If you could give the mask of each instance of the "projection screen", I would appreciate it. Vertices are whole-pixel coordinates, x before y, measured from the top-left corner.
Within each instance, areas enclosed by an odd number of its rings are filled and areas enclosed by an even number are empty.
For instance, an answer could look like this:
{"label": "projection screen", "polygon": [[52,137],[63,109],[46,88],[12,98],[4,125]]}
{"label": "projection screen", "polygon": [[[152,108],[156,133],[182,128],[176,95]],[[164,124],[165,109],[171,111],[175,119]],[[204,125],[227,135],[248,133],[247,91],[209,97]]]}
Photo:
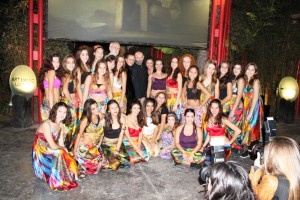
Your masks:
{"label": "projection screen", "polygon": [[123,44],[137,44],[163,46],[173,46],[199,48],[207,49],[207,45],[209,29],[209,16],[210,0],[48,0],[47,4],[48,8],[46,20],[46,39],[59,39],[76,41],[97,42],[103,42],[118,41]]}

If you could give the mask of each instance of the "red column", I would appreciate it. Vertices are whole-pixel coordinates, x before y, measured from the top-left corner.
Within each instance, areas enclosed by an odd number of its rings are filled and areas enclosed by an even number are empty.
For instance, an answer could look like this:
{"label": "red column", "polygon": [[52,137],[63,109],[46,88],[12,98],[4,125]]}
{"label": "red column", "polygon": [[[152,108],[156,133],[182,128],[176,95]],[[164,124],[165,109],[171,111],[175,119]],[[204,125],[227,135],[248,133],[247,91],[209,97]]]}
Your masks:
{"label": "red column", "polygon": [[212,3],[211,21],[210,34],[209,54],[209,58],[212,59],[217,60],[217,64],[219,64],[221,60],[229,59],[228,58],[228,49],[225,45],[225,41],[230,39],[229,38],[230,26],[231,4],[231,0],[213,0]]}
{"label": "red column", "polygon": [[209,52],[209,57],[210,59],[214,59],[214,48],[215,42],[216,26],[216,9],[218,4],[219,6],[219,0],[213,0],[212,3],[211,19],[210,34]]}
{"label": "red column", "polygon": [[[44,6],[44,2],[43,0],[39,0],[38,3],[38,71],[39,73],[41,66],[42,68],[43,58],[43,21],[44,23],[43,18],[44,12],[43,8]],[[40,88],[38,91],[38,120],[39,124],[41,122],[41,118],[40,107],[42,103],[42,94]]]}
{"label": "red column", "polygon": [[[32,68],[34,71],[33,58],[33,22],[33,0],[29,0],[28,3],[28,66]],[[34,120],[34,98],[32,98],[32,120]]]}

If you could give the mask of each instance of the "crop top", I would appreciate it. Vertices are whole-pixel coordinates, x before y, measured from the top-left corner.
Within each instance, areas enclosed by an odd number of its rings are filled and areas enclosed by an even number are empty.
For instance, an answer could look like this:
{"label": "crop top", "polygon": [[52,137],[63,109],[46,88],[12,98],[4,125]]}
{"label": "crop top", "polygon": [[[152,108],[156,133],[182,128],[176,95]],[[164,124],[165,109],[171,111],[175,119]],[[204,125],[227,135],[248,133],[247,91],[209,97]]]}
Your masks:
{"label": "crop top", "polygon": [[122,87],[122,83],[119,83],[121,82],[117,79],[119,78],[114,76],[113,79],[113,87],[115,87],[121,89]]}
{"label": "crop top", "polygon": [[195,148],[197,145],[196,130],[194,127],[192,135],[188,136],[184,135],[184,130],[185,126],[183,126],[182,130],[181,130],[179,138],[180,144],[183,148]]}
{"label": "crop top", "polygon": [[139,135],[142,131],[142,128],[136,129],[128,127],[128,129],[130,137],[139,137]]}
{"label": "crop top", "polygon": [[143,134],[147,135],[148,136],[153,134],[157,125],[153,124],[152,119],[151,117],[147,117],[147,126],[144,126],[143,129]]}
{"label": "crop top", "polygon": [[200,89],[196,89],[196,91],[194,94],[193,89],[194,88],[190,88],[186,87],[187,89],[187,98],[188,100],[193,99],[191,100],[197,99],[195,100],[200,100],[201,92],[201,90]]}
{"label": "crop top", "polygon": [[166,88],[166,78],[159,79],[154,77],[152,79],[152,88],[150,89],[157,90],[165,90]]}
{"label": "crop top", "polygon": [[172,88],[178,88],[178,84],[177,80],[173,80],[173,79],[168,77],[166,80],[166,86]]}
{"label": "crop top", "polygon": [[[59,78],[55,77],[54,82],[54,88],[60,88],[61,82]],[[47,80],[45,80],[43,81],[44,89],[48,89],[49,87],[49,81]]]}
{"label": "crop top", "polygon": [[91,84],[89,91],[89,94],[92,95],[99,94],[103,95],[107,95],[107,92],[105,84]]}
{"label": "crop top", "polygon": [[211,126],[213,127],[206,126],[206,129],[210,137],[211,136],[225,136],[226,131],[225,128],[226,127],[218,126]]}
{"label": "crop top", "polygon": [[91,72],[83,72],[81,75],[81,84],[84,84],[87,77],[87,76],[91,74]]}
{"label": "crop top", "polygon": [[74,94],[75,93],[74,88],[74,82],[72,81],[71,80],[68,84],[68,90],[70,94]]}
{"label": "crop top", "polygon": [[107,128],[104,128],[104,137],[111,139],[115,139],[119,138],[120,132],[121,132],[121,128],[108,130]]}

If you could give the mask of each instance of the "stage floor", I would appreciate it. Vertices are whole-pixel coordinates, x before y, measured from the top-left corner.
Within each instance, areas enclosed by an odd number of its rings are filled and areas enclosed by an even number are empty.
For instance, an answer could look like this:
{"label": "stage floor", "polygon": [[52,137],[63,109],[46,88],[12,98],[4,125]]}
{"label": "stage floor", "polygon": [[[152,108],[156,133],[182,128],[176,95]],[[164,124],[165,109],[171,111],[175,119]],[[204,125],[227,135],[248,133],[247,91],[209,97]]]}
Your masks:
{"label": "stage floor", "polygon": [[[198,184],[198,169],[195,169],[182,166],[173,166],[172,161],[163,160],[159,158],[151,158],[148,163],[140,163],[128,169],[119,169],[118,171],[104,170],[100,171],[97,175],[89,175],[83,180],[79,181],[79,187],[71,191],[63,192],[54,191],[50,190],[47,184],[37,179],[33,173],[31,162],[31,149],[37,124],[27,129],[17,129],[11,127],[9,121],[0,118],[0,185],[0,199],[39,199],[43,200],[68,199],[128,199],[159,200],[204,199],[204,193],[198,193],[204,189]],[[278,135],[283,135],[291,137],[300,143],[300,120],[298,117],[293,124],[289,124],[277,123]],[[254,162],[248,158],[233,157],[230,159],[241,163],[248,171]]]}

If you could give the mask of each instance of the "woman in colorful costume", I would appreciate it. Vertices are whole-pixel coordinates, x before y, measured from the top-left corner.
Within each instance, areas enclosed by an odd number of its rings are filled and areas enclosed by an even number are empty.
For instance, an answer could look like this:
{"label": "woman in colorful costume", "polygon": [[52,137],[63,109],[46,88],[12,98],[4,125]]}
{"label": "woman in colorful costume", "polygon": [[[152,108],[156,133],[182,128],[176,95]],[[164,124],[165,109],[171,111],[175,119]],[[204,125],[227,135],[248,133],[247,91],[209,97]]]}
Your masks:
{"label": "woman in colorful costume", "polygon": [[145,120],[144,115],[142,110],[142,106],[139,100],[134,100],[131,105],[130,112],[130,113],[126,118],[126,127],[125,136],[126,136],[123,140],[123,142],[127,151],[129,155],[131,164],[134,164],[142,161],[145,162],[149,160],[149,156],[147,151],[142,143],[142,128],[145,124]]}
{"label": "woman in colorful costume", "polygon": [[[199,80],[199,71],[198,66],[194,65],[190,67],[189,68],[187,73],[188,75],[188,79],[184,85],[182,94],[183,106],[185,108],[193,108],[195,111],[196,116],[195,117],[195,123],[197,127],[201,128],[202,126],[202,117],[206,112],[206,106],[205,106],[209,99],[210,99],[211,95],[208,91],[201,83]],[[205,93],[205,98],[201,103],[200,99],[201,93]],[[185,120],[184,116],[183,118],[183,122]]]}
{"label": "woman in colorful costume", "polygon": [[200,164],[205,161],[205,154],[199,151],[202,146],[203,138],[203,134],[201,129],[197,127],[194,123],[195,119],[195,112],[193,109],[187,108],[189,109],[186,109],[184,114],[185,118],[185,123],[177,128],[175,134],[175,148],[171,152],[171,154],[173,158],[175,164],[181,164],[189,166],[192,166],[196,164]]}
{"label": "woman in colorful costume", "polygon": [[[208,105],[211,100],[215,98],[219,98],[219,81],[216,76],[216,62],[212,60],[207,60],[204,67],[204,72],[200,77],[200,79],[199,79],[202,85],[208,90],[211,95],[211,97],[207,103],[206,102],[206,106]],[[203,102],[205,98],[205,94],[203,92],[200,97],[200,101]]]}
{"label": "woman in colorful costume", "polygon": [[126,94],[127,76],[125,65],[125,61],[124,57],[120,56],[116,58],[116,65],[113,70],[112,68],[113,76],[113,80],[111,80],[112,87],[112,91],[113,99],[115,99],[118,103],[120,107],[123,114],[127,113],[126,112],[127,100],[125,94]]}
{"label": "woman in colorful costume", "polygon": [[156,102],[155,99],[151,98],[147,98],[145,101],[144,106],[144,111],[146,122],[146,123],[143,127],[142,134],[143,132],[142,142],[144,145],[147,151],[150,156],[157,157],[159,154],[159,148],[158,144],[156,140],[159,129],[158,126],[159,121],[157,113],[155,111],[156,106]]}
{"label": "woman in colorful costume", "polygon": [[220,94],[219,98],[223,107],[223,112],[226,117],[228,117],[230,110],[230,106],[232,103],[232,86],[231,77],[229,73],[229,63],[226,61],[222,61],[219,66],[218,70],[217,71],[217,75],[219,82],[219,90],[220,90],[219,94]]}
{"label": "woman in colorful costume", "polygon": [[245,72],[245,77],[244,75],[245,80],[244,95],[243,94],[244,100],[244,122],[242,132],[243,130],[243,135],[244,153],[240,156],[244,157],[248,156],[248,152],[247,148],[252,142],[257,141],[262,139],[261,130],[263,126],[263,102],[260,96],[260,83],[257,77],[258,71],[257,65],[251,61],[246,67]]}
{"label": "woman in colorful costume", "polygon": [[116,170],[120,167],[130,167],[129,156],[127,152],[123,143],[124,133],[126,129],[126,125],[125,116],[122,115],[119,105],[116,100],[110,100],[107,105],[106,115],[105,116],[105,120],[104,137],[101,145],[104,155],[108,161],[107,165],[103,168],[108,169]]}
{"label": "woman in colorful costume", "polygon": [[[219,99],[213,99],[209,104],[206,116],[205,117],[203,125],[203,129],[206,133],[207,132],[205,141],[200,151],[204,151],[205,147],[210,146],[211,142],[216,140],[218,144],[212,144],[215,146],[224,146],[224,151],[225,155],[224,159],[226,160],[229,158],[231,150],[231,146],[237,138],[241,132],[241,130],[226,118],[224,115],[221,102]],[[226,137],[226,129],[227,127],[231,128],[234,132],[234,133],[230,140]],[[211,154],[210,153],[210,148],[209,148],[205,151],[207,152],[207,157],[206,161],[211,161],[210,158]]]}
{"label": "woman in colorful costume", "polygon": [[98,104],[94,99],[89,99],[85,102],[83,112],[74,146],[74,156],[78,163],[78,168],[80,172],[80,178],[84,178],[86,174],[97,174],[103,165],[106,164],[101,151],[100,147],[103,137],[103,120],[101,123],[103,116],[99,112]]}
{"label": "woman in colorful costume", "polygon": [[[243,68],[241,64],[235,64],[233,68],[232,91],[232,98],[230,108],[230,113],[228,117],[229,120],[234,124],[241,129],[242,129],[243,123],[243,91],[245,84],[244,77]],[[240,150],[242,147],[242,134],[240,134],[235,142],[234,142],[232,147],[236,150]],[[233,135],[233,130],[229,128],[230,129],[227,129],[229,140]]]}
{"label": "woman in colorful costume", "polygon": [[163,72],[163,64],[162,60],[158,59],[155,62],[155,67],[156,71],[148,77],[147,93],[147,97],[150,97],[155,98],[158,93],[161,92],[165,92],[166,88],[166,80],[167,74]]}
{"label": "woman in colorful costume", "polygon": [[162,142],[161,145],[160,157],[163,159],[171,159],[172,157],[170,151],[175,147],[174,140],[174,136],[176,128],[179,126],[179,121],[175,113],[172,112],[168,114],[167,119],[167,123],[164,127],[161,137]]}
{"label": "woman in colorful costume", "polygon": [[34,143],[32,149],[32,163],[34,172],[37,177],[42,180],[48,183],[51,189],[56,190],[70,190],[77,187],[78,173],[76,162],[69,154],[67,149],[65,148],[64,143],[65,134],[64,133],[64,125],[69,125],[72,119],[70,111],[67,105],[62,102],[57,102],[52,108],[49,115],[49,119],[44,121],[39,127],[36,132]]}
{"label": "woman in colorful costume", "polygon": [[83,103],[85,102],[88,97],[95,100],[98,104],[99,111],[102,113],[105,113],[106,109],[107,102],[111,99],[112,99],[112,94],[111,85],[109,77],[109,75],[105,61],[99,61],[97,62],[94,74],[87,77],[84,85],[85,85],[83,97]]}
{"label": "woman in colorful costume", "polygon": [[182,117],[180,116],[182,111],[181,101],[182,85],[182,76],[179,69],[178,64],[179,59],[177,57],[173,57],[171,60],[171,65],[168,70],[167,73],[166,86],[167,102],[167,106],[169,110],[175,112],[178,116],[178,118]]}
{"label": "woman in colorful costume", "polygon": [[43,101],[41,107],[41,114],[42,120],[44,120],[48,119],[50,110],[54,104],[60,101],[60,94],[61,80],[63,76],[63,70],[60,69],[60,64],[58,55],[54,54],[49,56],[44,60],[44,61],[43,65],[40,71],[38,76],[39,86],[41,90],[44,95]]}

